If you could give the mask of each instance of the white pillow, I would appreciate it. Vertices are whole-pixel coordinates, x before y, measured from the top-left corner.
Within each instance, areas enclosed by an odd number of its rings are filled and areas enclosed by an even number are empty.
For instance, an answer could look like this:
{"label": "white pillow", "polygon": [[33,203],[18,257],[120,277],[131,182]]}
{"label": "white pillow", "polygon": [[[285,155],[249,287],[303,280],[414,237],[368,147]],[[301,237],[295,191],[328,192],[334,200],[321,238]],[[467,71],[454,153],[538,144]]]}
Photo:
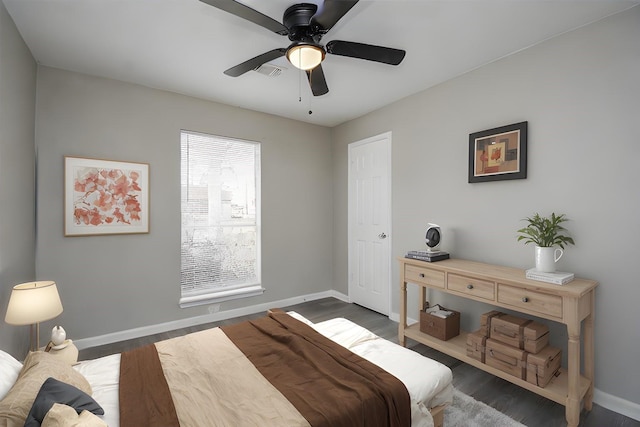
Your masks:
{"label": "white pillow", "polygon": [[19,373],[23,366],[20,362],[10,355],[0,350],[0,400],[2,400],[16,381]]}

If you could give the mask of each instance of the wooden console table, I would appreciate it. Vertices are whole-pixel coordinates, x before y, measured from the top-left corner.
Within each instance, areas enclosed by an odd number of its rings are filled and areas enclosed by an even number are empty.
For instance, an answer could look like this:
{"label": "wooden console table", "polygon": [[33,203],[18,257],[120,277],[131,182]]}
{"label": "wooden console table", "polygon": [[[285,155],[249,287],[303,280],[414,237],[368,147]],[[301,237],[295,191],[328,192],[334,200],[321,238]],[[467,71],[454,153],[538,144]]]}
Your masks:
{"label": "wooden console table", "polygon": [[[406,337],[410,338],[565,406],[568,427],[578,427],[582,400],[586,410],[591,410],[593,397],[594,353],[593,325],[596,281],[577,279],[562,286],[526,279],[524,270],[457,259],[450,259],[431,263],[400,257],[400,302],[399,343],[406,346]],[[466,355],[466,334],[462,330],[460,335],[448,341],[442,341],[421,332],[418,323],[407,325],[407,283],[419,286],[419,309],[424,310],[428,288],[565,324],[568,332],[567,368],[561,368],[560,375],[543,388],[482,363]],[[581,367],[581,346],[584,354],[584,362]],[[583,324],[583,339],[581,343],[581,328]]]}

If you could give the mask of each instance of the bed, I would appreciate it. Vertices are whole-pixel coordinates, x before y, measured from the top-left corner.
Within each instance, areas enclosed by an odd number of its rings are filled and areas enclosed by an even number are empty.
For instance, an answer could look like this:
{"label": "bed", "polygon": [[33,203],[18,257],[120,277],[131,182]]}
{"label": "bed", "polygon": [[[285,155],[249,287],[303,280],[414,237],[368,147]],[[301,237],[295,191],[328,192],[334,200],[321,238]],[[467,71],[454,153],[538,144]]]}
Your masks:
{"label": "bed", "polygon": [[[325,358],[338,360],[340,367],[352,366],[373,377],[368,380],[375,385],[390,381],[395,388],[387,398],[380,398],[384,390],[375,390],[373,400],[386,400],[388,412],[398,411],[393,422],[381,421],[376,407],[357,410],[374,417],[383,425],[437,426],[442,424],[443,408],[453,400],[452,371],[440,363],[377,336],[366,329],[342,317],[314,324],[295,312],[284,313],[277,310],[258,320],[194,333],[153,344],[151,359],[142,358],[141,352],[117,354],[78,363],[71,370],[89,384],[89,393],[104,413],[93,416],[104,425],[112,427],[126,427],[146,421],[147,425],[178,425],[156,417],[172,403],[165,405],[159,396],[149,396],[150,413],[142,411],[141,395],[147,396],[149,388],[154,390],[163,388],[148,382],[150,378],[163,377],[154,373],[151,361],[156,353],[175,407],[174,414],[183,426],[226,425],[337,425],[334,421],[317,422],[314,416],[331,416],[331,410],[348,412],[350,390],[344,397],[336,394],[337,402],[324,403],[319,400],[323,394],[334,394],[325,383],[317,383],[311,365],[325,369]],[[292,347],[294,355],[307,354],[308,350],[299,342],[307,343],[311,338],[293,339],[280,333],[280,322],[287,329],[313,334],[313,347],[329,347],[330,352],[308,363],[298,378],[287,376],[294,370],[285,355],[257,362],[252,353],[260,353],[253,330],[267,329],[274,318],[277,322],[274,335],[286,347]],[[3,421],[3,400],[0,404],[0,426],[24,425]],[[202,373],[197,367],[204,364],[219,366],[210,372]],[[270,353],[280,344],[266,344],[264,353]],[[149,371],[146,378],[133,379],[138,371]],[[331,371],[329,377],[343,378],[342,371]],[[403,402],[398,386],[406,390],[407,402]],[[316,410],[309,423],[304,410]],[[2,382],[10,383],[16,379],[2,377],[0,388],[2,394]],[[272,365],[277,367],[270,373],[261,370]],[[277,382],[280,376],[285,385],[281,389]],[[303,409],[298,409],[296,399],[301,400]],[[256,384],[255,366],[260,374]],[[237,336],[246,336],[245,344]],[[282,399],[272,397],[281,394],[286,397]],[[283,360],[289,369],[282,369]],[[209,398],[212,393],[216,393],[216,399]],[[409,411],[409,421],[403,416]],[[362,402],[372,400],[363,396]],[[347,366],[342,359],[350,359]]]}

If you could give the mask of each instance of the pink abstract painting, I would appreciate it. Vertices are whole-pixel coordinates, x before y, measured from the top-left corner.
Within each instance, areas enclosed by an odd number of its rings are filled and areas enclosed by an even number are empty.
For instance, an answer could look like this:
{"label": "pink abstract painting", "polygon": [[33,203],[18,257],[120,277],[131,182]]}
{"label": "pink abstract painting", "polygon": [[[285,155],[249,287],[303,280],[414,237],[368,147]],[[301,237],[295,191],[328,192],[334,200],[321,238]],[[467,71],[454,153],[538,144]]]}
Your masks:
{"label": "pink abstract painting", "polygon": [[[148,232],[148,214],[147,210],[148,188],[148,164],[115,162],[102,160],[67,158],[65,168],[67,187],[66,199],[67,208],[65,221],[71,220],[72,224],[67,224],[65,235],[108,234]],[[68,225],[72,226],[70,231]]]}

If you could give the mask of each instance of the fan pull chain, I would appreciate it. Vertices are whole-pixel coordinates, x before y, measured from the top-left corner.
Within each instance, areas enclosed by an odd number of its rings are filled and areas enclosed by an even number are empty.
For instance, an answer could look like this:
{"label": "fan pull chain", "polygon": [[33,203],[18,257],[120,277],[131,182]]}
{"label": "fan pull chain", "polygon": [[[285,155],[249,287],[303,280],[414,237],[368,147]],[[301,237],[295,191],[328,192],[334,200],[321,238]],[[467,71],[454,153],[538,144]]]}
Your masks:
{"label": "fan pull chain", "polygon": [[[308,101],[309,101],[308,104],[309,108],[308,113],[310,115],[312,114],[311,105],[312,96],[309,96]],[[309,71],[310,75],[309,76],[309,82],[313,81],[312,75],[314,70],[313,69]]]}
{"label": "fan pull chain", "polygon": [[[312,69],[307,72],[309,72],[309,76],[308,76],[310,85],[313,80],[313,73],[314,69]],[[311,115],[312,113],[311,106],[311,102],[312,96],[309,96],[309,104],[308,102],[309,107],[308,114]]]}
{"label": "fan pull chain", "polygon": [[299,103],[301,103],[301,95],[302,79],[301,75],[302,77],[301,62],[301,55],[298,55],[298,59],[299,65],[298,63],[299,75]]}

